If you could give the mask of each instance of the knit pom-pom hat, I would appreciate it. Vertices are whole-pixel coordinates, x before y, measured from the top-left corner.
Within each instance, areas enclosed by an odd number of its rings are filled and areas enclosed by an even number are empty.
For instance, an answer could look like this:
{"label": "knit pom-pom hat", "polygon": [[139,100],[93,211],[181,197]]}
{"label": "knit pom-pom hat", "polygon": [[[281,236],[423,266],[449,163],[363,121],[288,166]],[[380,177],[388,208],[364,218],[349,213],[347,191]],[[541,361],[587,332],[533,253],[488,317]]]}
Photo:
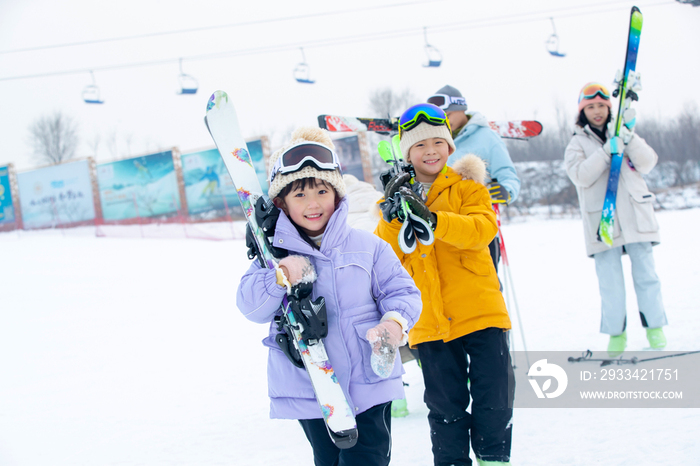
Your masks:
{"label": "knit pom-pom hat", "polygon": [[[272,199],[278,196],[283,189],[292,182],[306,178],[315,178],[324,181],[333,186],[340,199],[346,196],[346,187],[339,169],[333,170],[321,170],[312,166],[306,166],[300,170],[292,173],[282,174],[277,174],[272,181],[268,190],[268,196]],[[299,127],[292,133],[290,142],[271,155],[269,162],[272,169],[281,155],[286,151],[296,146],[311,142],[319,143],[331,150],[334,151],[335,147],[327,131],[314,127]]]}
{"label": "knit pom-pom hat", "polygon": [[446,140],[450,148],[450,156],[456,149],[456,148],[450,131],[446,124],[435,126],[423,121],[409,131],[402,131],[400,142],[400,149],[404,160],[408,161],[408,155],[411,147],[421,141],[431,138],[441,138]]}

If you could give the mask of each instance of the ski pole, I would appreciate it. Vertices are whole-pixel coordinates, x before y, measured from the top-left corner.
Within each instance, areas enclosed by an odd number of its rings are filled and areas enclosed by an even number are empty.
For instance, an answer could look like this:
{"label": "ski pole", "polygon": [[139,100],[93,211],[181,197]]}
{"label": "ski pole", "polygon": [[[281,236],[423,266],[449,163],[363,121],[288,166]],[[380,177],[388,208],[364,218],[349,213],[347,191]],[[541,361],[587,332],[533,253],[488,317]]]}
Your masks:
{"label": "ski pole", "polygon": [[510,297],[512,296],[524,349],[525,353],[527,367],[529,368],[530,366],[529,360],[523,327],[516,296],[511,274],[510,267],[501,226],[500,211],[499,205],[496,203],[492,205],[496,215],[497,221],[498,233],[500,240],[499,249],[503,260],[504,278],[506,285],[506,304],[508,309],[510,309]]}

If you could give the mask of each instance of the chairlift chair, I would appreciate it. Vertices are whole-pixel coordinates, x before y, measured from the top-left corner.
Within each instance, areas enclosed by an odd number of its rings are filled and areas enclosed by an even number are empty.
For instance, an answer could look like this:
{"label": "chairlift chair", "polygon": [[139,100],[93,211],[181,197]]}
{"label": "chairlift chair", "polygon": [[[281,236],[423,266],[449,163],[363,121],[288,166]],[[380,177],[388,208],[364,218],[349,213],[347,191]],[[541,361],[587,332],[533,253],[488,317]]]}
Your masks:
{"label": "chairlift chair", "polygon": [[178,94],[196,94],[198,89],[198,81],[194,77],[183,72],[182,67],[182,58],[180,58],[179,63],[180,73],[178,77],[178,80],[180,87]]}
{"label": "chairlift chair", "polygon": [[92,79],[92,84],[87,85],[83,90],[82,94],[82,98],[85,103],[92,104],[102,104],[105,102],[100,99],[100,92],[99,88],[96,84],[93,72],[90,71]]}
{"label": "chairlift chair", "polygon": [[306,62],[304,53],[303,48],[300,48],[302,56],[302,62],[298,63],[294,69],[293,74],[294,78],[297,82],[307,84],[312,84],[316,82],[310,78],[310,66]]}
{"label": "chairlift chair", "polygon": [[440,67],[442,60],[442,55],[440,51],[435,47],[429,44],[427,38],[427,28],[424,27],[425,49],[427,57],[427,62],[423,64],[423,67]]}
{"label": "chairlift chair", "polygon": [[556,32],[555,24],[553,18],[550,18],[552,24],[553,32],[545,43],[548,51],[552,56],[557,57],[565,57],[566,54],[559,51],[559,38]]}

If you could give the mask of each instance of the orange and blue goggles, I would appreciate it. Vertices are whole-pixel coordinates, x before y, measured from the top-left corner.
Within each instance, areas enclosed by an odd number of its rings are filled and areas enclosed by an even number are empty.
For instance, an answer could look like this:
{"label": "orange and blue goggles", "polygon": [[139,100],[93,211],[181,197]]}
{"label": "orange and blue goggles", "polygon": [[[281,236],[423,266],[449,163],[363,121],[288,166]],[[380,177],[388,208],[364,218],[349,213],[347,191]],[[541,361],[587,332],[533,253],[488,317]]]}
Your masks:
{"label": "orange and blue goggles", "polygon": [[610,100],[610,93],[606,87],[598,83],[591,83],[582,89],[581,93],[579,97],[579,103],[584,99],[589,100],[594,98],[598,96],[605,100]]}
{"label": "orange and blue goggles", "polygon": [[400,136],[402,131],[408,131],[414,128],[423,121],[434,126],[446,125],[451,132],[449,121],[444,111],[433,104],[426,103],[422,103],[413,106],[406,110],[401,116],[399,120],[399,134]]}

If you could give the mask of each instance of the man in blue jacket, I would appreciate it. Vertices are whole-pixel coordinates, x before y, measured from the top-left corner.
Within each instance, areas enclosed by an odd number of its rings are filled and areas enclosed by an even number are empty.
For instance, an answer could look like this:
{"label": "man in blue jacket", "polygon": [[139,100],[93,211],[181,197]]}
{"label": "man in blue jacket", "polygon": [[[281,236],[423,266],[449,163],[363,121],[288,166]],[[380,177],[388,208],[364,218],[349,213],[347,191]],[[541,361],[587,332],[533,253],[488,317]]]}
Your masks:
{"label": "man in blue jacket", "polygon": [[[516,200],[520,190],[520,181],[505,144],[499,135],[490,129],[486,117],[477,112],[467,112],[467,102],[458,89],[447,84],[426,100],[444,110],[449,120],[456,149],[449,158],[447,163],[450,167],[458,160],[468,154],[475,154],[485,161],[487,166],[488,178],[492,180],[488,185],[493,203],[503,203],[507,205]],[[500,258],[498,235],[489,246],[496,270]]]}

